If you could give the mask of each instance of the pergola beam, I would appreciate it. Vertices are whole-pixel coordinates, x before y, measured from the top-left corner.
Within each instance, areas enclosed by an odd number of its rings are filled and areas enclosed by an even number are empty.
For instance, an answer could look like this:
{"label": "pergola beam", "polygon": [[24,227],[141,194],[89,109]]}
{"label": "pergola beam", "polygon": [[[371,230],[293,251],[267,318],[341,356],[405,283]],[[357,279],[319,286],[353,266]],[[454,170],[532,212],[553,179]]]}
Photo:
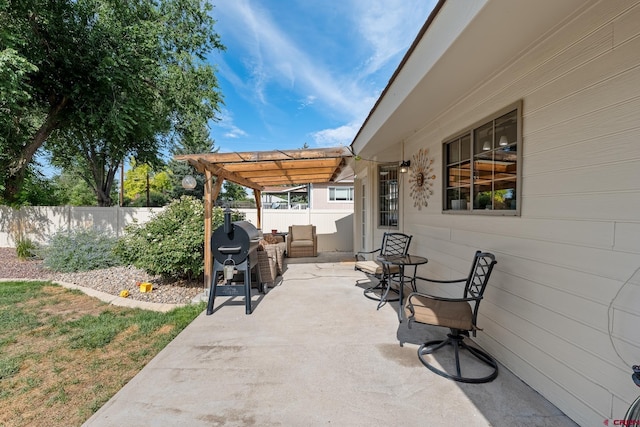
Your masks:
{"label": "pergola beam", "polygon": [[[280,169],[267,169],[265,170],[257,170],[243,171],[242,175],[247,178],[253,180],[256,178],[268,178],[284,176],[293,177],[301,174],[300,170]],[[331,167],[321,168],[304,168],[304,174],[313,175],[319,175],[326,176],[333,173],[335,170],[335,166]]]}
{"label": "pergola beam", "polygon": [[272,161],[258,162],[251,162],[229,163],[224,165],[225,169],[235,172],[241,172],[261,170],[298,170],[310,168],[334,168],[341,163],[342,159],[320,159],[316,160],[308,159],[303,160]]}
{"label": "pergola beam", "polygon": [[[315,160],[325,158],[340,158],[347,157],[352,155],[347,147],[333,147],[335,148],[314,149],[286,150],[246,152],[222,153],[210,153],[198,154],[197,156],[211,163],[228,163],[251,162],[260,162],[277,160],[281,161],[286,160],[301,160],[310,159]],[[174,157],[178,160],[182,160],[193,155],[180,155]]]}

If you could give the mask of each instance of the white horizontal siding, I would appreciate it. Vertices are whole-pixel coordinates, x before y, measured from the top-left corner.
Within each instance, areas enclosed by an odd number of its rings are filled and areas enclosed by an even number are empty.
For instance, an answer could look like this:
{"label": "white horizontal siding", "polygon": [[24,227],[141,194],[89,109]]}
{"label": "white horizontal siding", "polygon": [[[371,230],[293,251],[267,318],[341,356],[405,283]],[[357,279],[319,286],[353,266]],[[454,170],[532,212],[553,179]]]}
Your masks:
{"label": "white horizontal siding", "polygon": [[636,223],[630,223],[619,222],[615,223],[614,242],[614,250],[625,251],[636,253],[640,253],[640,222]]}
{"label": "white horizontal siding", "polygon": [[[491,338],[494,332],[489,329],[487,324],[489,320],[503,326],[520,345],[536,350],[523,353],[522,357],[533,362],[531,355],[537,353],[554,367],[551,373],[547,373],[559,384],[574,395],[580,395],[582,390],[588,382],[596,382],[600,387],[587,387],[591,394],[583,394],[580,398],[602,413],[608,412],[610,397],[606,391],[609,387],[618,385],[627,376],[623,370],[614,367],[607,363],[583,345],[579,345],[575,343],[581,337],[574,337],[572,333],[568,334],[561,328],[539,328],[523,318],[503,310],[491,310],[498,307],[487,303],[483,310],[483,315],[478,321],[481,327],[486,328],[486,336]],[[544,311],[541,307],[542,314],[547,315],[549,326],[556,322],[570,326],[570,322],[550,311]],[[611,347],[605,334],[600,337],[595,337],[596,342]],[[483,333],[479,338],[480,344],[485,337]],[[492,337],[496,340],[503,338],[496,335]],[[514,301],[512,306],[517,307],[518,303]],[[599,366],[598,370],[593,370],[593,366]],[[567,364],[568,360],[572,359],[573,363]]]}
{"label": "white horizontal siding", "polygon": [[472,247],[485,248],[499,253],[503,253],[548,265],[554,265],[585,272],[597,276],[619,280],[626,280],[640,262],[638,255],[595,248],[562,244],[551,242],[522,239],[490,234],[488,229],[486,232],[461,230],[453,230],[452,241]]}
{"label": "white horizontal siding", "polygon": [[636,191],[620,192],[613,190],[597,194],[572,194],[528,196],[523,192],[521,208],[527,210],[526,214],[535,217],[548,217],[561,219],[592,220],[604,220],[628,222],[637,221],[640,210],[640,192]]}
{"label": "white horizontal siding", "polygon": [[[569,169],[559,170],[533,176],[528,174],[523,181],[523,192],[530,196],[545,195],[563,195],[597,193],[612,191],[621,192],[640,192],[640,171],[637,160],[629,160],[612,164],[599,165]],[[593,179],[593,167],[599,170],[598,179]],[[590,182],[589,186],[585,188],[584,182]]]}
{"label": "white horizontal siding", "polygon": [[627,2],[621,2],[621,6],[627,6],[628,8],[623,9],[620,13],[618,17],[614,22],[614,39],[616,46],[631,38],[637,37],[638,33],[638,24],[640,21],[640,7],[634,2],[625,1]]}
{"label": "white horizontal siding", "polygon": [[[630,119],[630,125],[639,125],[616,134],[603,134],[604,129],[598,127],[599,134],[587,131],[582,127],[571,133],[573,137],[581,142],[577,143],[563,139],[563,144],[549,149],[527,154],[525,157],[527,161],[526,176],[533,176],[546,173],[552,173],[562,169],[585,168],[591,168],[605,165],[616,164],[621,162],[638,160],[640,154],[635,137],[640,133],[640,114],[637,121]],[[626,111],[630,106],[625,106],[619,111]]]}
{"label": "white horizontal siding", "polygon": [[[581,425],[600,425],[604,419],[620,419],[638,391],[631,381],[629,363],[639,363],[640,345],[640,284],[628,284],[618,293],[640,263],[640,130],[640,3],[636,0],[599,1],[504,67],[499,75],[487,76],[484,83],[458,103],[445,107],[443,115],[426,121],[419,131],[395,149],[404,151],[405,159],[421,148],[428,148],[436,169],[435,190],[426,208],[414,208],[405,182],[402,195],[401,231],[414,235],[410,252],[427,256],[430,262],[419,269],[421,275],[444,279],[465,276],[475,249],[492,251],[499,261],[480,309],[480,326],[484,328],[475,339],[517,375],[541,393]],[[523,121],[521,217],[503,217],[442,213],[442,140],[521,98],[523,102]],[[453,296],[455,288],[419,283],[419,288]]]}
{"label": "white horizontal siding", "polygon": [[[479,334],[478,341],[485,349],[490,349],[491,354],[503,361],[504,365],[536,390],[541,391],[544,396],[566,413],[581,426],[599,425],[603,420],[611,416],[600,415],[607,411],[607,406],[610,396],[605,388],[591,381],[585,373],[578,374],[567,369],[566,362],[552,359],[537,347],[530,344],[504,328],[504,325],[491,322],[483,322],[484,328],[496,334],[498,340],[488,334]],[[567,383],[577,384],[580,392],[576,393],[574,389],[567,387]],[[591,405],[590,401],[600,401],[595,407]],[[540,359],[545,361],[544,367],[540,367]],[[600,420],[597,425],[593,420]]]}

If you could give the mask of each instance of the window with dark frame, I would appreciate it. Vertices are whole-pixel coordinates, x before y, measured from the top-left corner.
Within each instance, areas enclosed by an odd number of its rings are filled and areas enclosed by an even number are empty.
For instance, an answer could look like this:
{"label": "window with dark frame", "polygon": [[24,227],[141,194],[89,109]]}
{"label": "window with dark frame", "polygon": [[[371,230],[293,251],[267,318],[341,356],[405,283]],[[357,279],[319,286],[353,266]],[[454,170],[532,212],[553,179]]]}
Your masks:
{"label": "window with dark frame", "polygon": [[379,213],[378,218],[378,223],[379,227],[391,227],[398,228],[399,208],[398,165],[382,165],[378,167],[378,207]]}
{"label": "window with dark frame", "polygon": [[445,175],[445,195],[444,211],[496,212],[513,215],[518,213],[519,166],[520,136],[520,102],[483,121],[478,125],[444,143]]}

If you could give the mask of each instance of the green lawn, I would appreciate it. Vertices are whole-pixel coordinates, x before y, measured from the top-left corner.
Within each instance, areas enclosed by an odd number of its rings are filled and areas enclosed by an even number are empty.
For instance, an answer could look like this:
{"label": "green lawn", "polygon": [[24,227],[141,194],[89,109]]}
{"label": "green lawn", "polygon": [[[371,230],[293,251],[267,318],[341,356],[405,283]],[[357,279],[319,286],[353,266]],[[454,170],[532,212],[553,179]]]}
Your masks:
{"label": "green lawn", "polygon": [[77,291],[68,290],[47,282],[0,282],[0,426],[24,426],[28,425],[69,426],[80,425],[98,409],[139,371],[204,309],[204,303],[183,307],[164,313],[111,306]]}

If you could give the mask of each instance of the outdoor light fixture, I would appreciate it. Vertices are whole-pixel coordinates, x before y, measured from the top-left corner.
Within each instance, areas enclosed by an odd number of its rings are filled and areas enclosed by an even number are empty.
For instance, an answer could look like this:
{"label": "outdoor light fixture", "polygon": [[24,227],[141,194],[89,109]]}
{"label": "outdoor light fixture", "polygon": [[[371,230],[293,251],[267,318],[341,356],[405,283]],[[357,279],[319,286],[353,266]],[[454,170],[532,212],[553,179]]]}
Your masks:
{"label": "outdoor light fixture", "polygon": [[400,164],[400,170],[398,170],[402,173],[404,173],[408,172],[410,165],[410,161],[405,161],[403,160]]}
{"label": "outdoor light fixture", "polygon": [[196,186],[196,181],[194,177],[190,175],[186,175],[182,180],[181,183],[182,187],[187,190],[193,190]]}

